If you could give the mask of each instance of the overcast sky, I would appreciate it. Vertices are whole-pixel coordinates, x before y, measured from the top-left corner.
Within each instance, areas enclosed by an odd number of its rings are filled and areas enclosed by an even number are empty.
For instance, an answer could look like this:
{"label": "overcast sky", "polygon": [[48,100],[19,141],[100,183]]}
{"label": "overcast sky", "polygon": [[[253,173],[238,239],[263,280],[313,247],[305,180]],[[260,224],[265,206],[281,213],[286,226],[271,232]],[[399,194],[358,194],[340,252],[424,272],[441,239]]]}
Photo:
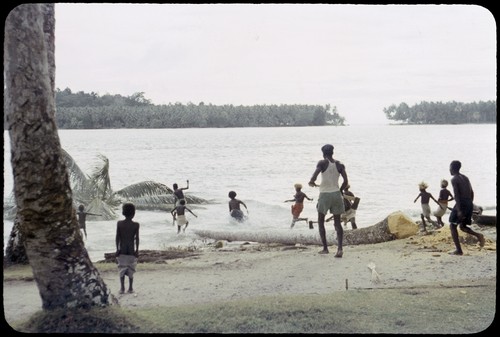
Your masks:
{"label": "overcast sky", "polygon": [[492,13],[486,8],[475,5],[420,5],[256,4],[136,4],[68,4],[56,3],[56,87],[65,90],[117,94],[128,96],[140,91],[155,104],[182,102],[243,105],[266,104],[329,104],[337,107],[338,113],[346,118],[348,124],[387,123],[382,108],[403,102],[413,105],[422,101],[454,101],[466,102],[496,100],[496,24]]}

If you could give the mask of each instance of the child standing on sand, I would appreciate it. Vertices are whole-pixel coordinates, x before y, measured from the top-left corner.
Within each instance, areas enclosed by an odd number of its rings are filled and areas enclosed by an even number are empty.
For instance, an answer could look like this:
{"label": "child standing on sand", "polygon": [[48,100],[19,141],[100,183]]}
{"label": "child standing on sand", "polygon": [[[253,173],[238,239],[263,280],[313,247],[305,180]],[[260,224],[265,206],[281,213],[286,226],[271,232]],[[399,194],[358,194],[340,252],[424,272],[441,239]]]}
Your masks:
{"label": "child standing on sand", "polygon": [[304,199],[306,199],[310,201],[313,201],[313,199],[308,197],[305,193],[301,191],[302,187],[302,185],[298,183],[297,182],[294,186],[296,193],[294,196],[294,199],[286,200],[283,202],[294,202],[296,203],[291,206],[291,212],[293,217],[291,225],[290,229],[291,228],[293,228],[296,222],[299,221],[303,221],[308,222],[308,218],[299,218],[300,215],[303,209],[304,205],[303,206]]}
{"label": "child standing on sand", "polygon": [[437,200],[433,197],[431,193],[427,192],[426,189],[429,186],[424,182],[420,182],[419,187],[420,192],[419,194],[414,201],[414,203],[419,199],[417,198],[421,198],[421,202],[422,212],[421,214],[422,224],[421,232],[424,233],[426,232],[426,224],[425,219],[426,219],[434,225],[437,223],[430,218],[431,210],[429,204],[430,199],[434,200],[439,206],[440,207],[442,207]]}
{"label": "child standing on sand", "polygon": [[184,225],[183,231],[184,233],[189,223],[186,218],[185,213],[186,209],[188,211],[196,217],[197,217],[189,208],[185,206],[185,201],[183,198],[181,201],[180,199],[180,204],[174,208],[171,212],[172,216],[177,220],[177,227],[178,229],[177,234],[179,234],[182,226]]}
{"label": "child standing on sand", "polygon": [[[126,218],[117,222],[116,239],[116,257],[118,265],[121,286],[120,290],[120,294],[125,293],[125,276],[128,276],[129,280],[129,286],[128,293],[133,293],[133,276],[136,270],[137,261],[139,253],[139,223],[132,220],[135,215],[135,206],[131,203],[125,203],[122,207],[122,213]],[[134,242],[135,244],[135,250],[134,247]]]}

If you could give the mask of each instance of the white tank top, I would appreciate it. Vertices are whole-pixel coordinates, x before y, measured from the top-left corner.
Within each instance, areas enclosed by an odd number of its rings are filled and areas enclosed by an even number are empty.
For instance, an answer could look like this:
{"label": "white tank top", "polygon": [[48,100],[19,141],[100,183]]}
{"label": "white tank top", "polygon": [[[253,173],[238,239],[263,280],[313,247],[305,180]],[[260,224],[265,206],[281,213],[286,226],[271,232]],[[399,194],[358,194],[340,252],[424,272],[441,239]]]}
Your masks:
{"label": "white tank top", "polygon": [[319,188],[320,193],[323,192],[335,192],[340,190],[338,182],[340,174],[335,163],[328,161],[328,166],[326,170],[321,174],[322,179]]}

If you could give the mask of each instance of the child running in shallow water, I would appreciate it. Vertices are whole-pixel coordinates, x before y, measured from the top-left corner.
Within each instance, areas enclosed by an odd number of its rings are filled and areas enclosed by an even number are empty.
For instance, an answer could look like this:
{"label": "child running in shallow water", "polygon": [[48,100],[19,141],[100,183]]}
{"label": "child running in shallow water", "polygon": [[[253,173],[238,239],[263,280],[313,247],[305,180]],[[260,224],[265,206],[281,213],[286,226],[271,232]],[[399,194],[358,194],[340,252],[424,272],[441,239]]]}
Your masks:
{"label": "child running in shallow water", "polygon": [[180,204],[174,208],[171,212],[172,216],[177,220],[177,226],[178,230],[177,232],[179,235],[182,226],[184,226],[183,231],[184,233],[189,223],[186,218],[185,213],[186,209],[188,211],[196,217],[198,216],[192,212],[189,208],[185,206],[186,201],[182,199],[181,201],[180,199]]}
{"label": "child running in shallow water", "polygon": [[229,191],[228,195],[230,199],[229,204],[229,209],[230,215],[234,218],[239,221],[243,221],[245,216],[244,215],[240,208],[240,205],[243,205],[247,211],[247,215],[248,213],[248,209],[246,205],[242,200],[236,199],[236,195],[237,195],[235,191]]}
{"label": "child running in shallow water", "polygon": [[88,212],[85,212],[85,209],[84,205],[79,205],[77,213],[78,221],[80,229],[83,230],[85,237],[86,238],[87,238],[86,225],[86,216],[88,215],[101,216],[100,214],[96,214]]}
{"label": "child running in shallow water", "polygon": [[308,222],[308,218],[299,218],[300,215],[303,210],[304,206],[303,203],[305,198],[306,199],[310,201],[313,201],[313,199],[308,197],[305,193],[301,191],[302,187],[302,185],[298,183],[294,185],[296,192],[295,196],[294,194],[294,199],[286,200],[283,202],[294,202],[296,203],[291,206],[291,212],[293,217],[291,225],[290,229],[291,228],[293,228],[296,222],[299,221],[303,221]]}

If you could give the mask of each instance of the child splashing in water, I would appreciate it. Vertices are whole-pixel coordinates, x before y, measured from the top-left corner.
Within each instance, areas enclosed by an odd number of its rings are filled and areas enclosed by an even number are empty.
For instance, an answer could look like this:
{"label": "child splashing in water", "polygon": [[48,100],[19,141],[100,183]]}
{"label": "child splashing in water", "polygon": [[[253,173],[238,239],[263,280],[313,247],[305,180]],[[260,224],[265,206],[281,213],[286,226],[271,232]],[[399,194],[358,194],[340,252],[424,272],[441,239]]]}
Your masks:
{"label": "child splashing in water", "polygon": [[237,195],[235,191],[229,191],[228,195],[230,199],[229,204],[229,211],[231,216],[235,219],[239,221],[243,221],[245,217],[243,213],[240,208],[240,205],[243,205],[247,211],[247,215],[249,213],[246,204],[242,201],[238,199],[236,199],[236,195]]}
{"label": "child splashing in water", "polygon": [[171,212],[172,216],[177,220],[177,227],[178,229],[177,234],[179,234],[182,226],[184,225],[183,231],[184,233],[189,223],[186,218],[185,213],[186,210],[192,214],[196,217],[198,216],[192,212],[189,208],[185,206],[185,199],[181,199],[179,205],[174,208]]}
{"label": "child splashing in water", "polygon": [[303,209],[304,205],[303,206],[304,199],[306,199],[310,201],[313,201],[313,199],[308,197],[305,193],[301,191],[302,187],[302,185],[298,183],[294,185],[296,192],[295,196],[294,194],[294,199],[286,200],[283,202],[295,202],[295,204],[291,206],[291,212],[293,217],[291,225],[290,229],[291,228],[293,228],[296,222],[299,221],[303,221],[308,222],[308,218],[299,218],[300,215]]}

